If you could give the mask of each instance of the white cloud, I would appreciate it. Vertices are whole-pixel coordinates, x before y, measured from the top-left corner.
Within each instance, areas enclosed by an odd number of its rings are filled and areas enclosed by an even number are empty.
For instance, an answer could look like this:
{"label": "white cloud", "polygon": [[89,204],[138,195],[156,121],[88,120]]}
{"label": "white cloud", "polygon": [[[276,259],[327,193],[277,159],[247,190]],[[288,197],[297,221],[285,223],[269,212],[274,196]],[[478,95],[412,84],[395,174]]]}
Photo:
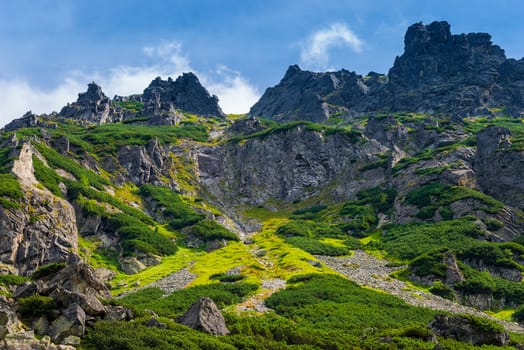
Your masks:
{"label": "white cloud", "polygon": [[157,75],[166,78],[170,76],[175,78],[184,72],[195,72],[205,87],[213,94],[219,97],[221,108],[227,113],[245,113],[249,111],[249,107],[254,104],[260,95],[256,89],[238,72],[229,69],[225,66],[221,66],[212,74],[201,73],[191,67],[189,58],[183,54],[181,43],[174,41],[163,43],[157,46],[143,48],[144,55],[148,57],[151,63],[143,66],[132,66],[122,65],[111,68],[105,74],[98,72],[71,72],[58,86],[46,90],[33,87],[25,80],[0,80],[0,128],[15,118],[22,116],[26,111],[31,110],[36,114],[48,113],[59,110],[69,102],[75,101],[79,92],[85,91],[88,82],[94,81],[101,86],[105,94],[111,97],[117,94],[123,96],[140,93]]}
{"label": "white cloud", "polygon": [[234,71],[223,65],[218,67],[216,74],[219,79],[210,80],[204,75],[202,79],[204,84],[212,94],[219,96],[219,103],[224,112],[229,113],[234,113],[238,114],[248,112],[250,107],[259,99],[260,95],[257,89],[250,85],[249,82],[244,79],[239,72]]}
{"label": "white cloud", "polygon": [[328,67],[329,61],[329,51],[332,47],[339,46],[347,46],[356,52],[361,52],[363,43],[359,37],[343,23],[335,23],[326,28],[318,31],[314,33],[303,43],[301,53],[301,64],[305,67],[311,69],[319,69],[324,70]]}

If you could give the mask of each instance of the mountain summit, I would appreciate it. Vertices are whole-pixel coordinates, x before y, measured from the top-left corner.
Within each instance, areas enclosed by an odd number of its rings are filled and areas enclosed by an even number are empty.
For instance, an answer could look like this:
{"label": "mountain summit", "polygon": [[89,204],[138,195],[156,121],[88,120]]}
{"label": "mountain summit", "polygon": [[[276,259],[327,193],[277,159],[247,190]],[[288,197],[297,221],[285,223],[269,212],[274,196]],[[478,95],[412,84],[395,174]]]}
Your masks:
{"label": "mountain summit", "polygon": [[484,33],[475,33],[452,35],[447,21],[428,24],[417,23],[409,27],[405,35],[404,53],[396,59],[388,74],[383,75],[372,72],[365,76],[343,70],[337,72],[317,73],[303,71],[296,65],[290,67],[278,85],[267,89],[262,97],[250,110],[250,115],[282,121],[304,119],[314,121],[326,121],[330,116],[355,115],[371,112],[393,112],[408,111],[464,117],[472,115],[490,115],[502,109],[512,115],[518,115],[524,111],[524,60],[507,59],[502,48],[491,43],[491,35]]}

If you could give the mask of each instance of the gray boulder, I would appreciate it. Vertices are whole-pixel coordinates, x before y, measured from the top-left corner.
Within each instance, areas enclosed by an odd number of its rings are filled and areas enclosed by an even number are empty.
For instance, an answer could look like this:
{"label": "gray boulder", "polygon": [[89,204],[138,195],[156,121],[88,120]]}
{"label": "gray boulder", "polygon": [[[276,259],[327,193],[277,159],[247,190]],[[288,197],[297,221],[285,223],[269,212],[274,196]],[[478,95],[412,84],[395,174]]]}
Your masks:
{"label": "gray boulder", "polygon": [[220,311],[211,298],[204,297],[193,303],[185,314],[177,319],[177,322],[185,325],[191,328],[219,336],[229,334],[229,331],[226,326],[225,321]]}

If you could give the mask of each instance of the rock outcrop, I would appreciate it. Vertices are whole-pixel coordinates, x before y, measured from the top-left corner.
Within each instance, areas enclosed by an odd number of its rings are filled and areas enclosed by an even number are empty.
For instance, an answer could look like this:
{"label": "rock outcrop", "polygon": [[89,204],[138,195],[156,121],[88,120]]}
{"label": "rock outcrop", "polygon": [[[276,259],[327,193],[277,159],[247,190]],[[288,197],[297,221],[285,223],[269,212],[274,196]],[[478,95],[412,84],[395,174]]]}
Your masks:
{"label": "rock outcrop", "polygon": [[104,124],[110,122],[121,121],[121,116],[117,114],[111,100],[102,92],[102,88],[94,82],[88,84],[88,90],[84,93],[80,93],[76,102],[67,105],[60,111],[59,115],[65,118],[77,119],[78,120],[92,122],[99,124]]}
{"label": "rock outcrop", "polygon": [[[65,261],[72,255],[77,254],[78,236],[75,213],[73,208],[69,202],[54,195],[46,189],[39,188],[34,173],[32,159],[34,151],[30,143],[24,143],[18,151],[18,159],[14,160],[12,171],[17,176],[24,194],[23,208],[0,208],[0,224],[2,231],[0,238],[0,261],[12,267],[18,274],[27,275],[40,266],[55,262]],[[25,208],[30,207],[30,211]]]}
{"label": "rock outcrop", "polygon": [[279,84],[266,90],[263,96],[250,110],[250,115],[273,119],[281,122],[300,119],[321,122],[334,115],[350,115],[376,111],[388,112],[413,111],[423,113],[451,115],[458,117],[474,115],[491,115],[494,111],[504,109],[511,114],[517,116],[524,112],[524,60],[507,59],[499,46],[492,44],[490,35],[485,33],[475,33],[452,35],[448,22],[434,22],[428,25],[418,23],[409,27],[406,33],[404,53],[396,59],[387,76],[371,72],[366,77],[343,70],[335,72],[317,73],[303,71],[297,66],[291,66]]}
{"label": "rock outcrop", "polygon": [[497,329],[492,329],[470,317],[460,316],[436,315],[434,319],[429,325],[434,334],[454,339],[460,341],[470,343],[476,345],[495,345],[502,346],[509,343],[509,337],[507,333]]}
{"label": "rock outcrop", "polygon": [[22,128],[34,127],[38,125],[39,119],[39,117],[35,114],[34,114],[30,111],[26,112],[21,118],[16,119],[4,126],[3,130],[6,131],[11,131]]}
{"label": "rock outcrop", "polygon": [[258,205],[270,198],[290,202],[317,194],[322,187],[337,179],[336,185],[331,192],[332,198],[347,198],[361,188],[375,186],[383,180],[385,173],[379,171],[370,179],[360,178],[356,176],[362,166],[377,159],[375,155],[386,151],[385,147],[374,141],[366,142],[356,142],[359,134],[348,135],[343,133],[325,134],[320,131],[309,130],[305,125],[300,125],[260,138],[252,138],[243,143],[231,143],[220,147],[202,148],[198,156],[198,161],[200,181],[210,193],[228,203],[244,203]]}
{"label": "rock outcrop", "polygon": [[211,298],[204,297],[193,303],[185,314],[177,319],[177,322],[198,330],[218,336],[229,334],[225,321],[220,311]]}
{"label": "rock outcrop", "polygon": [[179,118],[177,110],[208,117],[223,117],[225,116],[218,104],[218,98],[209,94],[209,92],[203,87],[195,74],[191,73],[184,73],[174,81],[170,78],[163,80],[159,77],[155,78],[145,90],[142,95],[136,96],[132,98],[143,103],[144,107],[142,114],[148,116],[157,116],[170,117],[175,119]]}
{"label": "rock outcrop", "polygon": [[512,148],[511,139],[511,132],[505,128],[494,126],[490,126],[479,133],[477,137],[477,152],[475,162],[475,170],[476,170],[480,187],[484,192],[494,197],[518,208],[524,208],[524,181],[521,175],[524,170],[524,151]]}

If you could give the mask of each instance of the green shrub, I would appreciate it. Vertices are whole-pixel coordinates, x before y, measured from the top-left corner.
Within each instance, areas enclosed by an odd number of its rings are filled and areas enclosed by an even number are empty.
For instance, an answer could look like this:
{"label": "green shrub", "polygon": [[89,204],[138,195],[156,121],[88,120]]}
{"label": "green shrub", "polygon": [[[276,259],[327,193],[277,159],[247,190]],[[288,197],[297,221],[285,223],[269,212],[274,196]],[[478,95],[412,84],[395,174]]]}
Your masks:
{"label": "green shrub", "polygon": [[358,204],[367,204],[372,206],[377,212],[384,213],[388,213],[393,207],[394,201],[396,197],[396,190],[392,188],[374,187],[369,189],[361,190],[357,192]]}
{"label": "green shrub", "polygon": [[37,180],[48,189],[56,196],[63,197],[62,193],[60,189],[59,184],[61,181],[61,177],[57,175],[57,173],[52,169],[48,167],[37,157],[33,154],[33,160],[34,174]]}
{"label": "green shrub", "polygon": [[210,240],[221,239],[237,241],[240,239],[233,233],[217,223],[211,220],[206,219],[201,221],[200,221],[191,227],[190,231],[192,235],[205,240]]}
{"label": "green shrub", "polygon": [[444,262],[445,257],[450,253],[450,250],[446,248],[439,248],[441,249],[434,250],[419,256],[412,260],[409,266],[412,273],[418,276],[426,276],[430,275],[435,276],[439,278],[445,278],[447,269],[447,266]]}
{"label": "green shrub", "polygon": [[44,315],[48,315],[57,308],[57,306],[53,298],[45,296],[37,295],[27,297],[18,299],[17,302],[17,308],[19,313],[24,317],[36,317]]}
{"label": "green shrub", "polygon": [[235,282],[245,279],[247,276],[239,274],[235,274],[217,273],[219,274],[214,274],[210,276],[211,281],[212,280],[219,280],[220,282],[224,282],[228,283]]}
{"label": "green shrub", "polygon": [[10,274],[0,274],[0,284],[5,286],[14,285],[20,285],[28,281],[27,277]]}
{"label": "green shrub", "polygon": [[418,208],[432,207],[436,208],[449,205],[457,201],[465,199],[475,199],[485,205],[479,208],[487,213],[498,213],[503,206],[502,203],[478,191],[460,186],[454,186],[444,185],[437,182],[433,182],[410,191],[406,196],[406,203],[420,207]]}
{"label": "green shrub", "polygon": [[489,218],[484,221],[487,229],[491,231],[497,231],[503,227],[504,225],[501,221],[493,218]]}
{"label": "green shrub", "polygon": [[382,239],[382,247],[393,257],[406,260],[410,260],[426,252],[444,247],[459,247],[466,248],[478,244],[477,238],[482,236],[482,232],[478,226],[467,218],[458,219],[427,224],[392,225],[385,229],[385,234]]}
{"label": "green shrub", "polygon": [[452,220],[454,217],[454,213],[452,209],[448,206],[444,206],[439,208],[439,212],[443,219],[446,220]]}
{"label": "green shrub", "polygon": [[415,215],[417,218],[422,219],[430,219],[434,217],[435,213],[437,208],[430,206],[426,207],[424,207],[419,210]]}
{"label": "green shrub", "polygon": [[514,312],[512,315],[512,319],[519,323],[520,324],[524,324],[524,305],[520,305]]}
{"label": "green shrub", "polygon": [[0,197],[6,196],[14,200],[21,200],[24,196],[22,189],[18,180],[14,175],[10,174],[0,174]]}
{"label": "green shrub", "polygon": [[327,206],[325,205],[317,205],[310,207],[296,210],[291,213],[294,215],[300,215],[308,213],[317,213],[327,208]]}
{"label": "green shrub", "polygon": [[170,317],[175,317],[180,315],[187,311],[191,304],[203,297],[208,297],[212,299],[219,308],[239,303],[244,297],[258,289],[258,285],[248,283],[240,282],[238,283],[215,283],[191,287],[186,288],[172,293],[167,296],[162,297],[164,293],[159,288],[149,288],[143,289],[117,300],[119,304],[129,307],[139,314],[143,314],[145,310],[151,310],[161,316]]}
{"label": "green shrub", "polygon": [[452,288],[451,288],[440,281],[436,281],[429,289],[429,291],[433,294],[452,301],[455,301],[455,294]]}
{"label": "green shrub", "polygon": [[495,267],[510,268],[515,268],[520,269],[519,264],[515,263],[501,248],[494,244],[486,243],[479,243],[465,249],[461,249],[458,253],[459,258],[464,261],[470,261],[474,263],[478,263],[480,262],[484,265]]}
{"label": "green shrub", "polygon": [[336,256],[340,256],[349,254],[349,249],[346,247],[340,247],[321,242],[315,239],[306,237],[290,237],[286,238],[286,242],[311,254],[317,255]]}
{"label": "green shrub", "polygon": [[[56,168],[60,168],[70,173],[85,186],[92,186],[99,190],[103,191],[105,187],[111,185],[110,181],[98,175],[84,167],[68,157],[62,155],[55,150],[40,143],[34,143],[37,149],[44,157],[47,160],[48,164]],[[107,140],[111,140],[111,137],[108,137],[105,142],[107,143]]]}
{"label": "green shrub", "polygon": [[110,231],[113,230],[122,238],[122,246],[124,255],[133,255],[137,250],[145,253],[151,253],[161,255],[173,255],[177,250],[175,242],[153,230],[148,226],[134,217],[126,214],[121,213],[111,215],[108,221]]}
{"label": "green shrub", "polygon": [[180,195],[168,188],[153,186],[155,185],[146,184],[141,187],[139,191],[140,195],[144,198],[151,198],[160,205],[161,216],[168,221],[169,226],[173,229],[179,229],[184,227],[193,225],[205,218],[205,215],[197,212],[183,201],[180,197]]}
{"label": "green shrub", "polygon": [[31,279],[36,280],[41,279],[52,276],[53,275],[67,266],[65,262],[57,262],[55,263],[51,263],[40,267],[32,273],[31,278]]}

